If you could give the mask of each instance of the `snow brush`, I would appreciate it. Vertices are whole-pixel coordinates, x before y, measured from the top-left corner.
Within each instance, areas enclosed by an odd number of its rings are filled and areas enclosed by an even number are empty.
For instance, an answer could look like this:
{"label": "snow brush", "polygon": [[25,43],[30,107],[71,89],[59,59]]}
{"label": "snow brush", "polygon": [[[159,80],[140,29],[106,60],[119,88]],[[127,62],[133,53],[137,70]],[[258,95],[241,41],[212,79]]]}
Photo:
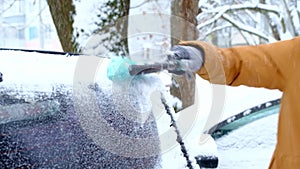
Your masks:
{"label": "snow brush", "polygon": [[[180,64],[178,61],[170,60],[165,60],[167,61],[161,63],[145,64],[137,64],[133,61],[128,58],[118,57],[114,58],[112,58],[108,66],[107,71],[107,76],[110,80],[115,81],[120,81],[124,80],[129,79],[135,76],[142,75],[159,72],[166,70],[170,72],[172,72],[181,73],[180,68]],[[184,73],[183,70],[182,73]]]}
{"label": "snow brush", "polygon": [[189,56],[186,56],[180,57],[173,51],[168,51],[163,58],[161,59],[165,61],[154,63],[149,64],[147,63],[140,63],[138,64],[128,58],[124,57],[119,57],[111,58],[111,61],[108,66],[107,72],[107,76],[110,80],[115,81],[120,81],[132,78],[134,76],[147,74],[159,72],[166,70],[170,72],[171,73],[176,73],[178,76],[187,72],[183,71],[182,72],[182,68],[180,59],[184,59],[185,58]]}
{"label": "snow brush", "polygon": [[109,65],[108,63],[107,72],[107,77],[112,81],[121,81],[126,80],[131,78],[131,74],[129,72],[129,66],[134,64],[136,63],[128,58],[124,57],[114,57],[112,58],[111,59]]}

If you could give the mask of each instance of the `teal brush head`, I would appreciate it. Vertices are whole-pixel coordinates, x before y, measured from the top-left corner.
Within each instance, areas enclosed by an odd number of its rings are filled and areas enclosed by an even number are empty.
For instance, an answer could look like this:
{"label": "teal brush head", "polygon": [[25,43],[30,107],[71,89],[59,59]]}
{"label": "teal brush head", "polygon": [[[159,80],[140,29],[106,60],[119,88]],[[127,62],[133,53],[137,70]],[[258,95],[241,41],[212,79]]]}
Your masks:
{"label": "teal brush head", "polygon": [[111,60],[109,64],[108,63],[107,73],[107,77],[112,81],[120,81],[127,80],[131,78],[131,76],[129,72],[129,66],[134,64],[136,63],[128,58],[124,57],[113,57],[115,58],[111,58]]}

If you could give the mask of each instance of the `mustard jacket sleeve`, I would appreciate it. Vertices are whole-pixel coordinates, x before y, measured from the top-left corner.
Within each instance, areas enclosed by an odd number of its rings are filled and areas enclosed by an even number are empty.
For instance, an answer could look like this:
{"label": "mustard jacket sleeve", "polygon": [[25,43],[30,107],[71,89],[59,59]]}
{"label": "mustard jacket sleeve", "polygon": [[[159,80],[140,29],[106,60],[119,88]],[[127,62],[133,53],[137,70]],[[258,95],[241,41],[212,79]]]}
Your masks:
{"label": "mustard jacket sleeve", "polygon": [[213,83],[230,85],[234,86],[243,85],[254,87],[263,87],[271,89],[276,89],[283,90],[290,75],[293,74],[292,71],[296,71],[297,66],[300,70],[300,36],[291,40],[282,41],[268,44],[253,46],[244,46],[228,48],[219,48],[205,42],[193,41],[181,42],[181,45],[188,45],[199,46],[203,49],[204,57],[204,65],[197,73],[202,77]]}

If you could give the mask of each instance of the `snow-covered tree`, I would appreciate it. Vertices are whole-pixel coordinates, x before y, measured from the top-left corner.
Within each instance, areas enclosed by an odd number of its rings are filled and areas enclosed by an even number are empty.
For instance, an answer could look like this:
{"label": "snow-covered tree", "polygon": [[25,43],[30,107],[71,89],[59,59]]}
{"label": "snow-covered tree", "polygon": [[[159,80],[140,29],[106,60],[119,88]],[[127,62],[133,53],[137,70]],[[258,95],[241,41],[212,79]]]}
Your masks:
{"label": "snow-covered tree", "polygon": [[47,0],[60,40],[64,51],[73,52],[77,52],[81,51],[86,44],[87,40],[94,34],[106,35],[102,37],[98,45],[105,47],[107,50],[123,55],[128,53],[127,44],[127,38],[124,38],[122,35],[126,34],[127,30],[127,22],[124,22],[116,24],[119,20],[117,20],[129,14],[129,8],[130,0],[105,0],[107,1],[99,0],[84,1],[76,0]]}
{"label": "snow-covered tree", "polygon": [[[99,18],[99,21],[94,21],[98,28],[92,33],[103,34],[109,34],[109,36],[107,36],[102,40],[104,47],[108,49],[108,50],[117,54],[125,56],[128,55],[128,47],[127,36],[128,20],[126,18],[129,14],[130,0],[109,0],[101,5],[97,14],[97,18]],[[124,18],[126,19],[121,19],[119,18]]]}
{"label": "snow-covered tree", "polygon": [[208,40],[214,43],[225,47],[234,45],[247,44],[253,45],[261,43],[267,43],[291,38],[292,37],[300,35],[300,29],[299,18],[300,20],[299,0],[249,0],[245,1],[237,0],[228,0],[224,1],[218,0],[202,0],[199,5],[200,13],[198,16],[198,28],[200,32],[199,40]]}

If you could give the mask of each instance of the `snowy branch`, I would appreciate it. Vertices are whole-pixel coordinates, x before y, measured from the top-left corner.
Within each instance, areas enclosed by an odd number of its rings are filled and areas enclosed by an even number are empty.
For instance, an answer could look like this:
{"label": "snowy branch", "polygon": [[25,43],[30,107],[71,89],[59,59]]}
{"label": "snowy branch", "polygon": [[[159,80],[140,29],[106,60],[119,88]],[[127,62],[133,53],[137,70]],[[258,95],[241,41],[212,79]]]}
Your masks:
{"label": "snowy branch", "polygon": [[273,37],[267,36],[265,34],[258,31],[252,27],[249,26],[237,21],[233,18],[226,14],[225,14],[222,16],[223,18],[224,19],[230,23],[235,27],[241,30],[257,36],[270,42],[272,42],[276,41]]}
{"label": "snowy branch", "polygon": [[220,30],[231,27],[233,26],[231,24],[227,24],[225,25],[215,27],[209,31],[205,33],[206,38],[208,35]]}
{"label": "snowy branch", "polygon": [[9,4],[7,8],[3,9],[0,13],[1,16],[3,14],[11,8],[12,8],[12,7],[16,2],[18,0],[15,0]]}
{"label": "snowy branch", "polygon": [[212,18],[207,21],[204,22],[198,25],[197,27],[200,28],[204,27],[215,22],[220,18],[221,18],[223,14],[226,14],[224,13],[228,10],[225,8],[223,9],[221,9],[218,14],[217,14]]}
{"label": "snowy branch", "polygon": [[145,0],[145,1],[139,4],[132,7],[129,8],[131,9],[138,8],[144,5],[149,2],[151,1],[149,0]]}
{"label": "snowy branch", "polygon": [[238,10],[244,10],[248,9],[249,10],[253,10],[264,11],[273,13],[279,16],[280,16],[280,13],[277,11],[276,6],[261,4],[242,4],[239,4],[235,5],[228,5],[208,10],[204,10],[202,14],[199,15],[210,13],[217,13],[214,17],[205,22],[202,23],[198,25],[198,28],[200,28],[208,25],[216,21],[220,18],[222,17],[222,15],[229,11]]}
{"label": "snowy branch", "polygon": [[280,14],[278,11],[278,7],[273,5],[259,4],[238,4],[236,5],[226,5],[219,7],[207,10],[204,9],[203,11],[207,13],[218,13],[220,11],[226,10],[225,12],[229,11],[240,10],[250,10],[265,11],[277,14],[277,15],[281,15]]}
{"label": "snowy branch", "polygon": [[285,7],[287,16],[286,19],[288,21],[285,21],[292,25],[291,28],[290,32],[291,30],[292,32],[290,33],[295,34],[296,32],[296,30],[294,25],[293,24],[293,23],[290,11],[289,10],[287,2],[284,0],[283,3]]}
{"label": "snowy branch", "polygon": [[[199,5],[201,12],[197,17],[199,23],[197,26],[200,32],[203,32],[202,36],[208,36],[217,37],[210,40],[219,43],[218,38],[224,32],[229,34],[227,41],[231,41],[231,37],[239,37],[243,36],[245,41],[249,44],[256,44],[268,42],[273,42],[277,40],[289,39],[295,36],[300,36],[300,11],[297,3],[296,2],[292,4],[287,2],[287,0],[277,1],[279,2],[261,1],[253,0],[245,3],[243,0],[237,0],[231,3],[222,1],[208,0]],[[229,27],[235,27],[236,29],[225,29]],[[221,45],[227,44],[224,41]]]}

